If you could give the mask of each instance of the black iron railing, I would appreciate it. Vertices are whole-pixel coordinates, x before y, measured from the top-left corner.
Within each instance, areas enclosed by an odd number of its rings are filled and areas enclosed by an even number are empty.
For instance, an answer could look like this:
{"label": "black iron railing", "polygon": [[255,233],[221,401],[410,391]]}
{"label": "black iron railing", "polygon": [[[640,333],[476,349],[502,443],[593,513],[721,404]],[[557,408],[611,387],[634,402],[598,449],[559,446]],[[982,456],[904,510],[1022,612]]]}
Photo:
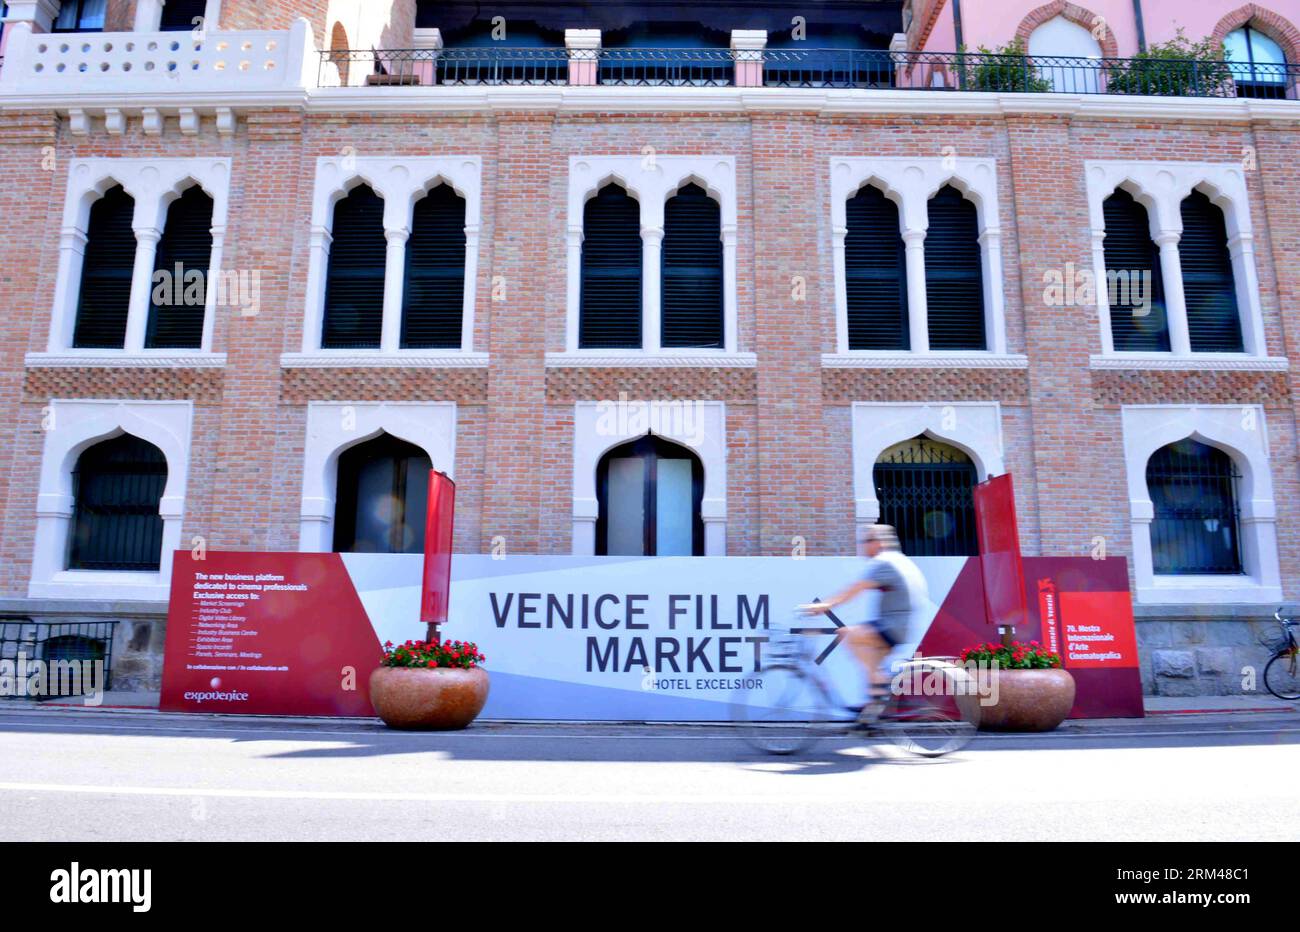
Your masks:
{"label": "black iron railing", "polygon": [[479,47],[443,49],[338,50],[320,52],[319,85],[564,85],[575,70],[585,74],[577,83],[605,85],[715,87],[750,83],[736,78],[738,71],[750,65],[764,87],[881,89],[1204,97],[1297,98],[1300,87],[1300,64],[1255,64],[1194,59],[1061,57],[958,52],[919,52],[843,49],[776,49],[749,51],[714,48],[620,48],[589,50],[554,48]]}
{"label": "black iron railing", "polygon": [[[91,686],[99,685],[105,690],[110,689],[111,655],[116,621],[65,623],[38,622],[26,617],[4,616],[0,618],[0,659],[13,665],[15,688],[0,691],[0,698],[25,698],[46,699],[86,694]],[[101,673],[91,680],[84,675],[86,663],[102,663]],[[41,682],[39,694],[35,694],[29,686],[33,676]],[[24,687],[16,686],[21,678]],[[70,664],[78,666],[75,673]]]}

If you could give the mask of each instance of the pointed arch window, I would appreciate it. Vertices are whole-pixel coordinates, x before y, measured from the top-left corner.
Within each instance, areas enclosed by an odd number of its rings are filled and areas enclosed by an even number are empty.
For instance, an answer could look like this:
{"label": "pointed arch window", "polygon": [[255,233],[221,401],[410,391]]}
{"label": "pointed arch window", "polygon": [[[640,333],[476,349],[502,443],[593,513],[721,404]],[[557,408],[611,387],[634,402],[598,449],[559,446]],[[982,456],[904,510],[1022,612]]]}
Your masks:
{"label": "pointed arch window", "polygon": [[1237,96],[1261,98],[1286,98],[1290,75],[1287,60],[1281,45],[1252,26],[1248,25],[1230,32],[1224,39],[1225,58],[1229,62],[1236,89]]}
{"label": "pointed arch window", "polygon": [[919,436],[882,451],[873,469],[873,478],[880,507],[880,522],[896,527],[902,551],[911,556],[969,556],[978,554],[972,487],[979,481],[975,465],[963,451],[925,436]]}
{"label": "pointed arch window", "polygon": [[1107,289],[1113,349],[1120,352],[1169,351],[1171,347],[1158,247],[1151,238],[1148,211],[1127,191],[1119,188],[1103,202],[1105,230],[1103,245],[1107,281],[1097,285]]}
{"label": "pointed arch window", "polygon": [[144,345],[148,348],[201,348],[203,334],[207,288],[210,282],[210,263],[212,248],[213,200],[195,184],[169,205],[163,231],[157,248],[154,274],[151,284],[151,304]]}
{"label": "pointed arch window", "polygon": [[205,18],[207,0],[166,0],[161,13],[160,26],[160,31],[188,31],[196,29],[201,25],[201,21]]}
{"label": "pointed arch window", "polygon": [[977,208],[957,188],[946,184],[930,200],[928,206],[928,226],[924,243],[925,269],[929,343],[932,350],[983,350],[987,348],[984,303],[982,258]]}
{"label": "pointed arch window", "polygon": [[401,339],[401,348],[460,348],[462,344],[466,250],[466,203],[450,185],[443,183],[415,203],[411,233],[407,241]]}
{"label": "pointed arch window", "polygon": [[692,183],[684,186],[666,202],[662,251],[662,308],[661,345],[665,347],[689,347],[722,348],[724,344],[723,271],[720,210],[718,203],[699,185]]}
{"label": "pointed arch window", "polygon": [[637,440],[618,446],[604,455],[597,465],[597,495],[599,508],[596,530],[596,555],[669,556],[704,555],[704,536],[701,509],[703,494],[703,467],[698,457],[687,448],[647,433]]}
{"label": "pointed arch window", "polygon": [[1238,475],[1231,457],[1222,450],[1189,438],[1163,447],[1151,456],[1146,469],[1146,481],[1153,507],[1153,518],[1150,531],[1153,570],[1156,575],[1237,575],[1243,572],[1239,541],[1237,494]]}
{"label": "pointed arch window", "polygon": [[322,336],[322,348],[377,348],[381,345],[386,260],[386,240],[383,220],[384,202],[368,185],[360,185],[335,204],[328,260]]}
{"label": "pointed arch window", "polygon": [[1179,251],[1191,350],[1195,352],[1244,352],[1242,328],[1231,256],[1228,249],[1226,225],[1223,213],[1202,191],[1194,191],[1180,204],[1183,229],[1179,241]]}
{"label": "pointed arch window", "polygon": [[585,204],[581,264],[579,342],[580,348],[640,348],[642,344],[642,240],[640,232],[640,209],[637,201],[618,185],[607,184]]}
{"label": "pointed arch window", "polygon": [[155,445],[132,435],[125,434],[93,445],[81,453],[73,473],[74,512],[67,568],[77,570],[159,570],[164,523],[159,508],[167,478],[165,455]]}
{"label": "pointed arch window", "polygon": [[427,454],[415,445],[386,434],[346,449],[338,458],[336,506],[333,549],[337,552],[423,553],[428,480],[431,462]]}
{"label": "pointed arch window", "polygon": [[898,206],[876,187],[867,185],[846,203],[845,267],[849,350],[910,350],[904,241],[900,231]]}
{"label": "pointed arch window", "polygon": [[100,31],[104,30],[107,5],[107,0],[62,0],[58,13],[52,25],[52,32],[83,32]]}
{"label": "pointed arch window", "polygon": [[125,340],[137,240],[132,227],[135,201],[119,184],[107,190],[90,208],[72,345],[77,348],[123,348]]}

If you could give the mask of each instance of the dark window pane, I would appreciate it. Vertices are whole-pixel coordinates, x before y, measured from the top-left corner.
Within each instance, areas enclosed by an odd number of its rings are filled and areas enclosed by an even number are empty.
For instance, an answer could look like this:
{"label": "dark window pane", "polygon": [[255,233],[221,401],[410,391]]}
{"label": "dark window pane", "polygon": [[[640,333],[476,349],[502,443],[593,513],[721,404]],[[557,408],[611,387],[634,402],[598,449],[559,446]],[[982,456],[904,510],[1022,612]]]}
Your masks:
{"label": "dark window pane", "polygon": [[95,202],[90,210],[73,341],[74,348],[123,348],[124,344],[137,241],[132,228],[134,201],[121,186],[114,186]]}
{"label": "dark window pane", "polygon": [[80,455],[73,476],[75,502],[68,565],[70,569],[105,570],[157,570],[160,565],[163,524],[158,508],[167,478],[166,460],[158,448],[139,438],[125,434],[90,447]]}
{"label": "dark window pane", "polygon": [[723,347],[723,256],[719,205],[698,185],[688,184],[665,204],[665,233],[662,245],[662,311],[661,344],[666,347]]}
{"label": "dark window pane", "polygon": [[880,507],[880,522],[894,526],[903,552],[911,556],[968,556],[979,554],[974,514],[973,489],[978,480],[974,464],[962,451],[924,437],[919,437],[884,452],[874,467],[873,478]]}
{"label": "dark window pane", "polygon": [[1236,474],[1231,458],[1223,451],[1191,439],[1187,439],[1162,448],[1151,457],[1146,470],[1146,480],[1154,511],[1151,527],[1151,544],[1154,573],[1166,575],[1230,575],[1243,573],[1239,550],[1236,493]]}
{"label": "dark window pane", "polygon": [[1183,231],[1179,241],[1179,248],[1191,349],[1197,352],[1244,352],[1244,347],[1233,270],[1227,244],[1226,224],[1222,211],[1202,192],[1195,191],[1181,203]]}
{"label": "dark window pane", "polygon": [[144,345],[149,348],[201,348],[212,241],[211,233],[213,202],[201,188],[193,186],[169,206],[162,236],[157,248],[154,277],[151,282],[151,308]]}
{"label": "dark window pane", "polygon": [[1098,287],[1107,289],[1113,349],[1117,351],[1170,351],[1170,343],[1158,250],[1151,238],[1148,211],[1125,190],[1117,190],[1103,204],[1105,230],[1103,248],[1107,277]]}
{"label": "dark window pane", "polygon": [[642,295],[642,244],[638,203],[617,185],[607,185],[584,207],[584,228],[580,309],[579,344],[582,348],[640,348],[642,344],[641,323]]}
{"label": "dark window pane", "polygon": [[415,203],[412,231],[407,243],[401,343],[404,348],[459,348],[462,344],[462,331],[466,240],[465,233],[465,201],[448,185],[442,184]]}
{"label": "dark window pane", "polygon": [[908,324],[904,244],[901,236],[897,206],[875,187],[866,187],[847,202],[846,210],[845,262],[848,342],[851,350],[906,350],[910,348]]}
{"label": "dark window pane", "polygon": [[335,204],[327,276],[322,342],[323,348],[379,348],[381,339],[386,253],[386,242],[383,223],[384,202],[369,187],[362,185]]}
{"label": "dark window pane", "polygon": [[334,545],[335,552],[423,553],[429,474],[432,468],[430,458],[417,446],[385,434],[345,450],[338,458]]}
{"label": "dark window pane", "polygon": [[936,350],[982,350],[986,348],[986,337],[983,301],[982,259],[976,206],[954,188],[946,185],[929,201],[927,230],[924,249],[925,261],[929,348]]}

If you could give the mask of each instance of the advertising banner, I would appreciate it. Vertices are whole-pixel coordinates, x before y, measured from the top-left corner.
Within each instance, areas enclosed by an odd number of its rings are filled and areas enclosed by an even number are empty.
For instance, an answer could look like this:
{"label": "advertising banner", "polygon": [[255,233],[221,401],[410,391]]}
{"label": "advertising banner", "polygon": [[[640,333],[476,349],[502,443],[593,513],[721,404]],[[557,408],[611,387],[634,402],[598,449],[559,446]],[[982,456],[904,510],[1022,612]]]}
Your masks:
{"label": "advertising banner", "polygon": [[[669,558],[456,555],[452,558],[450,610],[443,638],[475,641],[486,655],[492,686],[484,717],[512,719],[672,721],[725,721],[733,691],[761,679],[764,650],[783,628],[808,628],[820,662],[845,702],[860,701],[865,685],[862,671],[834,635],[839,625],[861,622],[873,611],[871,592],[819,619],[798,618],[794,607],[838,592],[864,569],[860,558],[717,557]],[[208,552],[204,561],[176,552],[164,667],[162,706],[165,710],[308,715],[370,715],[366,681],[383,654],[381,644],[421,638],[422,555]],[[1124,560],[1025,558],[1025,570],[1034,588],[1032,619],[1017,634],[1023,641],[1053,629],[1080,687],[1075,716],[1143,714]],[[978,558],[918,558],[929,592],[915,608],[910,641],[894,651],[896,660],[915,652],[954,655],[962,648],[998,637],[987,620]],[[1040,584],[1052,593],[1048,610],[1041,609]]]}

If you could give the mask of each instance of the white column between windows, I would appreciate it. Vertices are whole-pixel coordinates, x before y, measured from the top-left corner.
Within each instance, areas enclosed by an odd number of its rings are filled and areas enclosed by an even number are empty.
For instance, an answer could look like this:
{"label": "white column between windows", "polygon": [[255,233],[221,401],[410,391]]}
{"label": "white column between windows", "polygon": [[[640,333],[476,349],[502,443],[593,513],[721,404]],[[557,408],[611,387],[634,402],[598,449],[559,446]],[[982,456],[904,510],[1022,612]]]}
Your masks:
{"label": "white column between windows", "polygon": [[[230,294],[223,294],[224,285],[221,274],[224,249],[225,225],[214,224],[210,230],[212,241],[207,272],[207,287],[205,293],[205,307],[200,349],[204,352],[211,352],[213,344],[213,332],[218,307],[223,305],[233,306],[238,303],[242,315],[249,299],[250,295]],[[256,312],[257,308],[249,307],[250,312]],[[237,275],[233,280],[238,282]]]}
{"label": "white column between windows", "polygon": [[834,280],[836,284],[835,293],[836,333],[836,353],[843,354],[849,352],[849,346],[847,320],[847,287],[845,249],[847,226],[834,226],[832,232],[832,256]]}
{"label": "white column between windows", "polygon": [[1101,331],[1102,353],[1109,354],[1113,352],[1113,335],[1111,327],[1109,299],[1108,295],[1104,246],[1105,230],[1094,228],[1091,232],[1093,269],[1096,294],[1096,303]]}
{"label": "white column between windows", "polygon": [[470,352],[473,348],[473,335],[475,312],[474,306],[477,289],[473,286],[477,279],[478,251],[480,228],[478,224],[467,224],[465,228],[466,249],[463,290],[461,351]]}
{"label": "white column between windows", "polygon": [[1000,228],[992,227],[985,229],[979,236],[984,262],[983,289],[984,293],[986,345],[988,351],[1001,355],[1007,353],[1002,265],[1001,240]]}
{"label": "white column between windows", "polygon": [[1244,348],[1247,353],[1264,356],[1267,350],[1263,327],[1262,315],[1258,307],[1259,286],[1253,244],[1253,234],[1246,232],[1229,237],[1228,248],[1238,299],[1238,311],[1241,322]]}
{"label": "white column between windows", "polygon": [[643,242],[642,349],[648,352],[657,352],[661,347],[661,248],[664,231],[662,227],[642,227],[641,234]]}
{"label": "white column between windows", "polygon": [[739,351],[738,330],[738,316],[736,300],[736,271],[737,229],[735,225],[723,225],[721,233],[723,246],[723,289],[724,311],[723,351],[734,353]]}
{"label": "white column between windows", "polygon": [[134,227],[136,247],[127,317],[124,348],[128,352],[138,352],[143,349],[151,304],[152,282],[157,249],[162,233],[159,228],[152,226]]}
{"label": "white column between windows", "polygon": [[389,353],[397,351],[400,345],[402,322],[406,247],[410,229],[403,228],[385,228],[386,256],[380,348],[382,352]]}
{"label": "white column between windows", "polygon": [[161,17],[165,0],[137,0],[133,26],[133,30],[137,32],[157,32],[161,26]]}
{"label": "white column between windows", "polygon": [[579,336],[580,321],[581,269],[583,227],[571,225],[568,229],[567,242],[567,285],[566,306],[567,310],[566,333],[566,352],[577,352],[580,343]]}
{"label": "white column between windows", "polygon": [[54,305],[59,323],[57,327],[52,327],[48,342],[48,351],[52,353],[72,347],[76,324],[77,300],[88,239],[86,231],[76,227],[64,227],[60,235],[60,254],[59,267],[61,271],[56,281]]}
{"label": "white column between windows", "polygon": [[929,352],[924,243],[927,230],[912,228],[904,231],[902,235],[905,246],[905,260],[907,280],[908,320],[910,351],[916,353]]}
{"label": "white column between windows", "polygon": [[311,231],[309,247],[310,251],[308,277],[306,285],[306,304],[302,344],[302,351],[307,354],[320,350],[322,345],[324,303],[329,251],[332,240],[332,233],[323,226],[314,226]]}
{"label": "white column between windows", "polygon": [[1181,233],[1176,230],[1161,230],[1157,238],[1165,293],[1167,321],[1172,353],[1176,355],[1191,355],[1191,346],[1181,270],[1181,262],[1178,244]]}

